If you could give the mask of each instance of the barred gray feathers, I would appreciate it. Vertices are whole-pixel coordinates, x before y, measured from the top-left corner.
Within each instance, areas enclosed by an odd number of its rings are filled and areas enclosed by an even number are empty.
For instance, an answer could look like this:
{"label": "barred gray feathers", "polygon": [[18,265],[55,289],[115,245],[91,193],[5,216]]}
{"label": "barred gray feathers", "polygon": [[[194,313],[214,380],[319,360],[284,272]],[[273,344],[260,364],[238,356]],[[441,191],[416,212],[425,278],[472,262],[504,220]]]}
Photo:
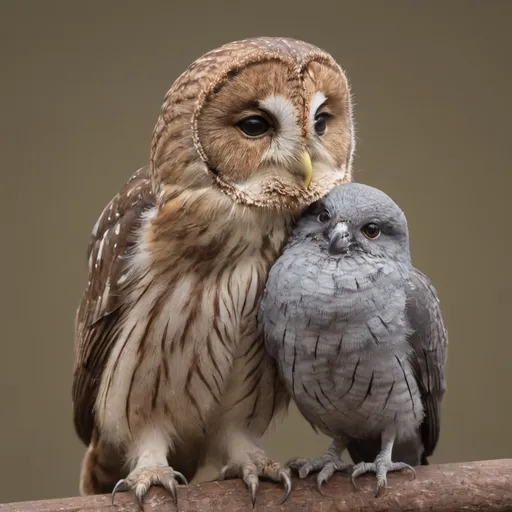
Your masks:
{"label": "barred gray feathers", "polygon": [[[428,278],[411,265],[407,221],[401,209],[383,192],[362,184],[349,183],[335,188],[323,199],[312,205],[300,219],[282,254],[271,268],[259,313],[268,353],[277,360],[283,381],[298,407],[308,421],[334,440],[336,447],[317,460],[296,459],[289,464],[303,477],[313,470],[319,470],[318,481],[320,486],[337,468],[346,470],[347,466],[338,456],[346,448],[356,464],[354,477],[367,471],[378,471],[378,491],[385,485],[385,472],[425,463],[434,450],[439,439],[441,402],[446,388],[445,372],[447,339],[436,292]],[[396,456],[400,463],[391,462]]]}

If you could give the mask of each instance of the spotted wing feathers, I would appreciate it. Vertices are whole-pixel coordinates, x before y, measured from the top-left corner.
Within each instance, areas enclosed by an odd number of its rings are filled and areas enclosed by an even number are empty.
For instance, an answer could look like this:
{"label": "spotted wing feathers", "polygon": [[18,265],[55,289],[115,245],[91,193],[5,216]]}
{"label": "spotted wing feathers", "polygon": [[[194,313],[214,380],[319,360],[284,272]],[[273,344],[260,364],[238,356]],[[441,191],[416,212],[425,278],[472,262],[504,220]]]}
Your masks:
{"label": "spotted wing feathers", "polygon": [[130,256],[136,242],[137,232],[143,213],[154,205],[154,199],[147,168],[143,168],[136,172],[104,209],[93,229],[87,251],[88,263],[88,283],[77,312],[75,322],[75,361],[72,391],[74,422],[77,433],[85,444],[89,444],[94,426],[94,406],[103,370],[107,362],[109,354],[121,326],[120,321],[130,291],[134,284],[134,278],[128,273]]}

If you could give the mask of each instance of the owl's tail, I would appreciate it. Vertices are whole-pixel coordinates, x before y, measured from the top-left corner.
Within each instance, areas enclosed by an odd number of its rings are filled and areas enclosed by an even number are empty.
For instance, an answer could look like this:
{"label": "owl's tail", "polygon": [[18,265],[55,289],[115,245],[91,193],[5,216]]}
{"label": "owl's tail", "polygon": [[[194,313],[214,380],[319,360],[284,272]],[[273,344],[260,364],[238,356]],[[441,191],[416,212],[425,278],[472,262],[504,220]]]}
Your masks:
{"label": "owl's tail", "polygon": [[82,464],[80,478],[80,495],[102,494],[111,493],[116,483],[121,479],[127,476],[128,471],[123,469],[122,456],[118,451],[104,443],[98,443],[94,435],[83,459]]}

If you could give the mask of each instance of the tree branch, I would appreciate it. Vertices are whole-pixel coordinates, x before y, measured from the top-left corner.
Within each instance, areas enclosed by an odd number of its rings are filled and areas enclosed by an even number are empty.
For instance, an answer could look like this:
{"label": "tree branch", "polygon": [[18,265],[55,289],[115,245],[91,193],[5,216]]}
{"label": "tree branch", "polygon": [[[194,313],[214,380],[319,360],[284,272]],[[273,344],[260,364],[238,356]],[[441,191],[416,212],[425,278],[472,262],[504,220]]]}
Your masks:
{"label": "tree branch", "polygon": [[[388,487],[379,498],[374,498],[375,480],[374,475],[364,476],[357,480],[361,490],[355,490],[348,475],[335,474],[323,489],[327,496],[320,495],[317,490],[314,476],[304,480],[294,478],[292,494],[284,505],[279,505],[283,495],[282,488],[277,484],[262,482],[257,497],[255,511],[279,510],[283,512],[325,512],[329,511],[380,512],[406,511],[410,512],[433,511],[439,512],[458,511],[512,511],[512,459],[495,460],[424,466],[416,469],[417,479],[411,480],[408,472],[388,474]],[[145,497],[145,511],[171,511],[190,512],[209,511],[238,512],[252,510],[249,494],[242,481],[211,482],[187,486],[178,486],[178,509],[168,494],[161,488],[153,488]],[[137,503],[132,493],[117,493],[116,505],[112,507],[110,495],[105,495],[13,503],[0,505],[0,512],[76,512],[80,511],[117,512],[139,512]]]}

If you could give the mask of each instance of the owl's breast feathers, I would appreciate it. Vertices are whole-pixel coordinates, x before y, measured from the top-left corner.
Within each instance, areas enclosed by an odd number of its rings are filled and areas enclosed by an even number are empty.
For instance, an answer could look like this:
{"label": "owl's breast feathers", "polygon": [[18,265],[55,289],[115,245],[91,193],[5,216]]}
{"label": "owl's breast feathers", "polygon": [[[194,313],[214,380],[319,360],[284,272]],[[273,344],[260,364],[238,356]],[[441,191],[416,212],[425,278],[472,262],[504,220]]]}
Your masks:
{"label": "owl's breast feathers", "polygon": [[[287,219],[261,210],[235,205],[215,188],[184,190],[169,195],[165,204],[157,207],[147,170],[140,170],[125,186],[106,208],[95,226],[89,247],[89,282],[76,318],[77,353],[73,389],[75,427],[82,441],[87,444],[96,425],[113,441],[124,442],[151,417],[152,422],[171,425],[180,438],[203,436],[211,415],[238,408],[243,418],[262,423],[257,429],[264,430],[271,418],[275,406],[272,387],[274,366],[266,361],[256,322],[255,310],[264,286],[269,267],[284,243],[287,230]],[[267,387],[257,384],[263,378],[270,383]]]}

